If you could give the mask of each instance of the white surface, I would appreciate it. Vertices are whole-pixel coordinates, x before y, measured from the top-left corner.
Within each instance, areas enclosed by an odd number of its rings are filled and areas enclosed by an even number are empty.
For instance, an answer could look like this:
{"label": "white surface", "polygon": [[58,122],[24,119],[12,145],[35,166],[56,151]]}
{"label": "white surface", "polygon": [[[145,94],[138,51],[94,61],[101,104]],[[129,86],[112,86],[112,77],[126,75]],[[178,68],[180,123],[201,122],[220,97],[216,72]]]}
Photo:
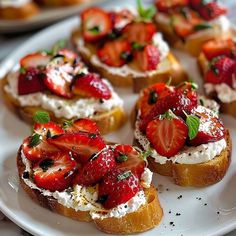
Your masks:
{"label": "white surface", "polygon": [[[236,183],[236,161],[233,157],[231,165],[224,179],[218,184],[205,188],[198,189],[192,188],[185,188],[174,185],[169,178],[154,174],[154,184],[159,187],[159,196],[164,212],[164,218],[160,226],[141,235],[189,235],[193,236],[210,235],[221,235],[236,228],[236,191],[235,187]],[[16,156],[17,150],[24,137],[30,134],[30,127],[21,121],[4,106],[1,99],[0,104],[1,109],[0,118],[0,187],[0,209],[11,219],[17,224],[28,231],[36,235],[103,235],[91,224],[77,222],[54,213],[47,210],[34,203],[30,199],[18,184],[18,180],[16,166]],[[59,39],[69,37],[71,30],[76,26],[78,22],[77,18],[73,18],[56,25],[45,30],[32,38],[23,45],[6,59],[0,67],[0,74],[4,74],[8,65],[8,69],[15,64],[24,54],[38,49],[50,47],[53,43]],[[133,131],[128,121],[118,132],[108,135],[108,139],[123,143],[132,143],[133,137]],[[197,69],[195,60],[183,53],[177,53],[180,58],[184,59],[183,62],[187,70],[196,81],[200,82],[200,78]],[[129,115],[137,96],[132,94],[131,90],[127,89],[117,89],[117,91],[123,98],[125,102],[125,109]],[[234,144],[236,144],[236,120],[227,116],[222,116],[226,126],[230,129]],[[232,156],[236,155],[236,151],[234,146]],[[171,226],[169,222],[174,222],[175,226]],[[119,1],[120,5],[126,1]],[[180,216],[175,215],[180,212]],[[178,199],[181,194],[182,198]]]}

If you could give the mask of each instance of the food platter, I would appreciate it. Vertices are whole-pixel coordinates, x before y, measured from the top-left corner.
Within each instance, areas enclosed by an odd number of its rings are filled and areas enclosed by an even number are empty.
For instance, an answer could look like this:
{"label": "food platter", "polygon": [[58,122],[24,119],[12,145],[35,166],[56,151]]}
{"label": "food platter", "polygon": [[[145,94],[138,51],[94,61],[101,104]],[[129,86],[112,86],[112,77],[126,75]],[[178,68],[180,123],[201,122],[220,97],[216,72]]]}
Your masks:
{"label": "food platter", "polygon": [[[236,192],[235,188],[236,182],[236,161],[233,157],[230,168],[222,181],[212,186],[204,188],[185,188],[177,186],[169,178],[154,174],[154,184],[158,188],[159,196],[164,212],[164,217],[159,227],[140,235],[221,235],[230,231],[236,228]],[[0,210],[18,225],[34,235],[102,235],[102,233],[95,228],[93,224],[78,222],[51,212],[39,206],[30,199],[19,185],[16,166],[16,156],[17,150],[24,137],[28,135],[30,131],[30,127],[13,114],[3,103],[2,98],[0,102],[1,107],[0,122],[0,143],[1,147],[0,156]],[[50,27],[37,34],[27,41],[10,55],[6,59],[0,66],[0,77],[2,77],[14,66],[21,57],[30,52],[38,49],[49,48],[60,39],[69,39],[72,29],[78,25],[78,17],[73,17]],[[199,83],[201,93],[201,78],[196,64],[196,60],[187,54],[175,51],[175,53],[187,71],[195,81]],[[124,143],[132,144],[133,140],[133,132],[130,120],[128,118],[126,123],[120,130],[107,136],[108,140]],[[129,118],[137,97],[130,89],[119,89],[116,90],[125,102],[125,110]],[[231,117],[226,115],[221,115],[222,119],[231,133],[233,144],[236,143],[236,120]],[[135,4],[135,1],[130,1],[120,0],[119,7]],[[114,7],[114,2],[108,2],[104,5],[108,8]],[[232,151],[232,157],[236,154],[235,144]]]}

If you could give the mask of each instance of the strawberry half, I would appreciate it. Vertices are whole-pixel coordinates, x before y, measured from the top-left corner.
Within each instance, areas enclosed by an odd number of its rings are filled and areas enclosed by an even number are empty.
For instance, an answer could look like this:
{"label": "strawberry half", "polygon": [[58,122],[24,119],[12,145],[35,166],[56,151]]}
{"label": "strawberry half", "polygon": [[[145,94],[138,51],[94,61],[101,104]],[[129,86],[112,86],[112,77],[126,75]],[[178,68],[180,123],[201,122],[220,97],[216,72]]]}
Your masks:
{"label": "strawberry half", "polygon": [[156,32],[157,30],[155,24],[148,22],[133,22],[129,24],[121,31],[126,39],[131,43],[137,43],[144,46],[145,45],[149,43],[151,43],[153,36]]}
{"label": "strawberry half", "polygon": [[232,39],[215,39],[217,40],[212,40],[207,42],[203,45],[202,50],[204,54],[208,60],[211,60],[216,57],[221,56],[226,56],[231,58],[235,58],[236,56],[236,48],[235,44]]}
{"label": "strawberry half", "polygon": [[102,62],[110,66],[116,67],[120,67],[129,61],[131,56],[131,47],[130,43],[126,40],[122,39],[116,39],[118,40],[109,41],[104,44],[102,48],[98,49],[97,54],[97,55]]}
{"label": "strawberry half", "polygon": [[96,122],[93,121],[89,119],[84,119],[78,119],[71,123],[71,124],[69,123],[68,125],[66,124],[65,132],[68,133],[76,133],[81,131],[86,132],[97,134],[100,134],[100,132],[97,126]]}
{"label": "strawberry half", "polygon": [[163,118],[158,118],[150,122],[147,127],[146,132],[147,137],[153,147],[158,153],[159,154],[168,158],[169,158],[173,156],[179,152],[181,148],[185,145],[186,139],[188,135],[188,128],[184,121],[182,119],[175,116],[171,117],[167,115]]}
{"label": "strawberry half", "polygon": [[110,170],[114,168],[116,164],[113,151],[111,149],[107,148],[91,158],[83,167],[75,179],[75,183],[87,186],[98,183]]}
{"label": "strawberry half", "polygon": [[210,68],[207,72],[204,77],[204,80],[209,83],[217,84],[224,83],[229,84],[227,85],[232,86],[232,77],[234,69],[234,64],[235,64],[234,60],[231,59],[227,57],[223,57],[219,58],[216,58],[218,59],[212,61],[211,64]]}
{"label": "strawberry half", "polygon": [[214,112],[204,107],[199,108],[201,109],[197,108],[193,114],[200,118],[200,124],[198,132],[196,137],[188,142],[190,146],[196,146],[210,142],[214,142],[220,140],[225,137],[226,131],[224,126],[220,119],[216,116]]}
{"label": "strawberry half", "polygon": [[40,92],[45,90],[45,87],[43,82],[44,78],[44,74],[39,70],[36,68],[31,67],[27,68],[25,72],[21,72],[19,75],[18,82],[18,94],[21,95],[25,95],[33,93]]}
{"label": "strawberry half", "polygon": [[155,3],[156,8],[157,6],[158,11],[162,12],[166,12],[165,13],[178,7],[183,7],[188,5],[189,4],[189,0],[169,0],[171,1],[167,0],[156,0]]}
{"label": "strawberry half", "polygon": [[78,132],[74,134],[72,133],[66,133],[61,135],[55,136],[48,140],[49,143],[62,150],[63,151],[70,151],[78,155],[78,161],[82,163],[84,163],[88,162],[90,157],[104,148],[105,148],[105,144],[101,136],[100,135],[84,132]]}
{"label": "strawberry half", "polygon": [[35,68],[40,67],[45,67],[49,62],[51,58],[51,56],[50,56],[45,53],[39,53],[41,52],[37,53],[29,54],[24,57],[20,60],[20,66],[26,69],[27,68],[31,67]]}
{"label": "strawberry half", "polygon": [[72,86],[72,91],[74,94],[86,97],[92,97],[100,99],[104,99],[106,100],[110,99],[112,95],[110,90],[108,86],[103,81],[99,75],[95,73],[88,73],[90,74],[86,74],[78,75],[75,79]]}
{"label": "strawberry half", "polygon": [[158,49],[155,45],[146,45],[143,49],[142,51],[137,51],[135,55],[135,58],[137,62],[139,68],[143,71],[145,71],[156,70],[158,65],[160,61],[160,53]]}
{"label": "strawberry half", "polygon": [[47,123],[34,123],[34,132],[43,136],[46,138],[50,138],[55,135],[63,134],[64,132],[64,130],[57,124],[54,122],[50,121]]}
{"label": "strawberry half", "polygon": [[92,7],[85,10],[81,13],[82,25],[83,36],[85,41],[90,42],[95,42],[101,39],[112,31],[112,24],[111,19],[108,13],[102,9],[97,7]]}
{"label": "strawberry half", "polygon": [[42,188],[53,192],[56,191],[62,191],[71,186],[72,182],[72,179],[73,175],[77,169],[77,165],[76,161],[71,158],[68,153],[63,153],[61,152],[56,154],[49,157],[47,157],[39,161],[33,168],[33,177],[36,184],[39,188]]}
{"label": "strawberry half", "polygon": [[104,177],[102,181],[99,185],[99,202],[101,202],[106,209],[110,209],[128,201],[139,192],[141,188],[140,185],[138,178],[130,171],[124,171],[120,169],[113,169],[109,174]]}
{"label": "strawberry half", "polygon": [[129,145],[117,145],[114,150],[116,161],[118,162],[117,167],[118,169],[125,170],[131,170],[133,174],[137,175],[140,179],[146,165],[145,161],[142,158],[141,154],[133,147]]}
{"label": "strawberry half", "polygon": [[199,13],[205,20],[209,21],[215,19],[221,15],[223,15],[227,13],[227,8],[224,7],[218,4],[217,2],[213,1],[199,8]]}

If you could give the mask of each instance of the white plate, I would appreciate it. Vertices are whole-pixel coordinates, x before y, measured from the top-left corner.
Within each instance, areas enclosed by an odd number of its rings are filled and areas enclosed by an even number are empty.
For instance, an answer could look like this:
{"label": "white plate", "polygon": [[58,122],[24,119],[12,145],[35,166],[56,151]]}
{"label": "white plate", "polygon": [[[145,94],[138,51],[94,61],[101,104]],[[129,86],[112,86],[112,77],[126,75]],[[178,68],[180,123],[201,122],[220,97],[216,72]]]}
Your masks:
{"label": "white plate", "polygon": [[[174,185],[171,179],[155,174],[154,177],[154,184],[159,187],[159,196],[164,212],[164,216],[161,225],[152,230],[141,235],[189,235],[193,236],[206,235],[220,235],[236,228],[236,160],[233,158],[231,165],[224,179],[219,183],[206,188],[185,188]],[[16,152],[23,138],[30,134],[30,128],[7,109],[0,100],[1,114],[0,112],[0,119],[0,210],[18,225],[35,235],[102,235],[93,224],[77,222],[70,219],[51,212],[34,203],[19,186],[16,167]],[[5,68],[9,68],[16,63],[18,59],[29,52],[44,48],[48,48],[59,39],[64,38],[69,38],[71,30],[78,25],[78,18],[72,18],[51,27],[34,36],[8,57],[4,63],[0,67],[0,72],[2,75],[6,72]],[[128,121],[118,132],[107,136],[111,140],[124,143],[132,143],[133,137],[133,132]],[[196,81],[201,83],[197,68],[195,59],[183,53],[177,53],[187,70]],[[137,97],[128,89],[116,89],[125,101],[125,110],[129,115]],[[230,129],[234,145],[236,145],[236,130],[235,128],[236,120],[227,116],[222,116],[226,126]],[[125,0],[120,0],[119,5],[121,6],[125,4]],[[232,156],[236,153],[235,146],[234,146]],[[106,7],[111,7],[113,3],[108,3]],[[175,226],[171,226],[169,222],[174,222]],[[175,215],[180,212],[180,216]],[[130,4],[135,1],[129,1]],[[181,194],[182,198],[178,199]]]}
{"label": "white plate", "polygon": [[23,20],[0,20],[0,33],[16,33],[28,31],[30,30],[39,28],[43,26],[48,25],[52,23],[70,16],[77,14],[83,9],[94,3],[97,4],[102,2],[105,0],[91,0],[93,1],[83,4],[64,7],[55,7],[47,8],[43,7],[40,9],[40,13],[36,15],[29,19]]}

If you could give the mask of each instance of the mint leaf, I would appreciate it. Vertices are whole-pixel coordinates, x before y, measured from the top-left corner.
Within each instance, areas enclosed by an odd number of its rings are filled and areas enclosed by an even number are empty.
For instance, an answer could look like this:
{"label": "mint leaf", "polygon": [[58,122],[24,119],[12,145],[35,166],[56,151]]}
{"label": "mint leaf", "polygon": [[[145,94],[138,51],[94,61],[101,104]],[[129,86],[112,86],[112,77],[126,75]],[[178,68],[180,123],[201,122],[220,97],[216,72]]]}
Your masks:
{"label": "mint leaf", "polygon": [[167,86],[170,86],[172,82],[172,77],[170,75],[169,78],[167,82],[166,83]]}
{"label": "mint leaf", "polygon": [[26,69],[23,67],[21,67],[19,71],[20,71],[20,74],[22,74],[26,73]]}
{"label": "mint leaf", "polygon": [[36,133],[32,135],[30,139],[29,145],[27,145],[31,148],[36,146],[40,143],[41,139],[40,140],[41,136],[38,134]]}
{"label": "mint leaf", "polygon": [[48,113],[44,111],[38,111],[36,112],[35,113],[33,119],[35,122],[40,123],[42,124],[47,123],[50,121],[50,117]]}
{"label": "mint leaf", "polygon": [[132,48],[136,50],[141,50],[145,47],[144,46],[136,42],[132,43]]}
{"label": "mint leaf", "polygon": [[211,25],[207,23],[200,23],[202,24],[198,24],[194,26],[194,30],[197,31],[203,30],[206,29],[212,28],[212,25]]}
{"label": "mint leaf", "polygon": [[100,30],[99,26],[95,26],[92,28],[88,30],[94,34],[98,34],[100,31]]}
{"label": "mint leaf", "polygon": [[117,179],[120,181],[127,178],[132,175],[132,172],[131,171],[127,171],[117,176]]}
{"label": "mint leaf", "polygon": [[188,127],[188,135],[190,139],[190,140],[194,139],[197,135],[199,129],[200,123],[200,121],[198,117],[194,115],[187,115],[186,123]]}
{"label": "mint leaf", "polygon": [[137,9],[140,17],[144,20],[151,20],[155,14],[156,12],[156,10],[154,6],[149,7],[145,9],[142,4],[141,1],[142,0],[137,0]]}
{"label": "mint leaf", "polygon": [[119,154],[117,158],[116,159],[117,162],[121,163],[127,161],[128,159],[127,155],[123,154],[125,153],[119,152]]}
{"label": "mint leaf", "polygon": [[60,40],[53,46],[52,53],[54,55],[58,54],[58,51],[63,48],[65,47],[66,43],[66,41],[64,40]]}

